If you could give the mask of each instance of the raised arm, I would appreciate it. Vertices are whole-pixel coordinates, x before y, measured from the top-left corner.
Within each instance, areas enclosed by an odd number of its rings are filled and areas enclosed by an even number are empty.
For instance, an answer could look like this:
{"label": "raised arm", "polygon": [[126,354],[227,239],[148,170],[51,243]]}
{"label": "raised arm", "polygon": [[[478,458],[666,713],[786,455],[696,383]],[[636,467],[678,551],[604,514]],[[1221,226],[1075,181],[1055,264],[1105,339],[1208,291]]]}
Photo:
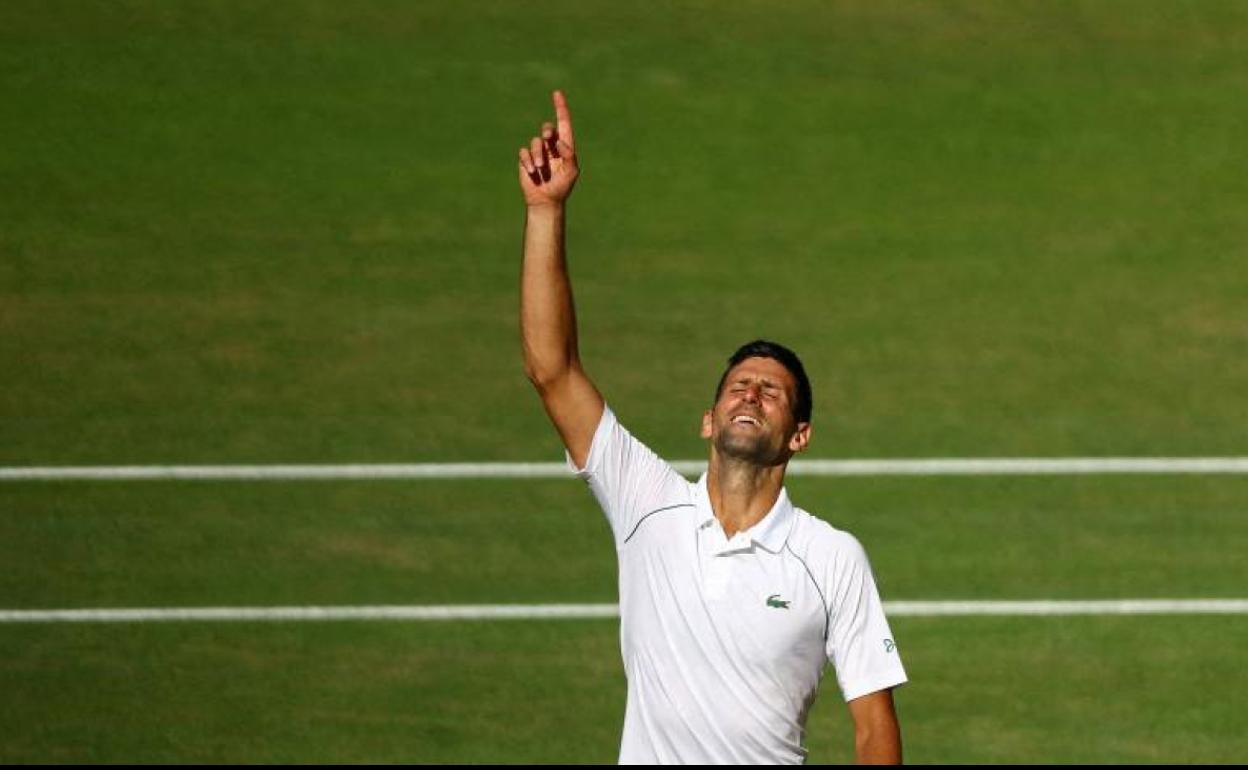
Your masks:
{"label": "raised arm", "polygon": [[544,123],[540,134],[519,150],[519,180],[527,208],[521,286],[520,323],[526,374],[536,388],[551,419],[576,465],[585,466],[592,439],[603,412],[604,400],[582,368],[579,358],[574,307],[565,258],[566,203],[578,176],[578,168],[571,120],[565,96],[557,90],[553,95],[556,123]]}

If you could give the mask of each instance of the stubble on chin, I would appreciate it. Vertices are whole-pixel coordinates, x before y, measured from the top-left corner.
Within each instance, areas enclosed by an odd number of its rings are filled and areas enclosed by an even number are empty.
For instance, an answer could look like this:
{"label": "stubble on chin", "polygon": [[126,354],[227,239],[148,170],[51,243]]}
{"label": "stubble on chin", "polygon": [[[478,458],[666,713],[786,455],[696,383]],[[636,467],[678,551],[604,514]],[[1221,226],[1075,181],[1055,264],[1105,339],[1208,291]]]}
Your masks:
{"label": "stubble on chin", "polygon": [[775,461],[775,452],[769,444],[767,435],[760,431],[753,435],[747,435],[741,431],[731,430],[726,427],[720,431],[715,440],[715,446],[721,456],[737,461],[760,465],[772,465]]}

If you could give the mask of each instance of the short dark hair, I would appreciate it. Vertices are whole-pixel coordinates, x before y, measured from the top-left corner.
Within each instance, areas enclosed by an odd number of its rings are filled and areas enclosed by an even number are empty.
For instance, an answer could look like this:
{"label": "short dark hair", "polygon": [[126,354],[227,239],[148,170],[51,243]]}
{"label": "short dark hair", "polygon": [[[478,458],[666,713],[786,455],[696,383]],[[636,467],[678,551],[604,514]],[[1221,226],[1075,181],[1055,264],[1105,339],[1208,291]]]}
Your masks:
{"label": "short dark hair", "polygon": [[742,361],[754,357],[769,358],[777,361],[787,369],[796,381],[797,388],[796,399],[792,406],[792,411],[797,422],[810,422],[813,406],[813,397],[810,383],[801,360],[792,350],[775,342],[759,339],[742,345],[729,357],[726,368],[722,374],[716,389],[715,400],[719,400],[729,372]]}

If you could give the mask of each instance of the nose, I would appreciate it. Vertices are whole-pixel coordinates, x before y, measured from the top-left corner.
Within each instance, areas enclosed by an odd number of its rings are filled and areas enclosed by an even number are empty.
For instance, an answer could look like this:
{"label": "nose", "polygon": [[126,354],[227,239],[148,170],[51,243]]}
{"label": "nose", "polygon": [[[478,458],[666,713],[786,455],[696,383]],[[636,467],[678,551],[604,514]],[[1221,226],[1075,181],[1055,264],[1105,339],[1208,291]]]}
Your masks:
{"label": "nose", "polygon": [[761,400],[761,388],[757,385],[751,385],[747,386],[742,400],[752,403],[759,403]]}

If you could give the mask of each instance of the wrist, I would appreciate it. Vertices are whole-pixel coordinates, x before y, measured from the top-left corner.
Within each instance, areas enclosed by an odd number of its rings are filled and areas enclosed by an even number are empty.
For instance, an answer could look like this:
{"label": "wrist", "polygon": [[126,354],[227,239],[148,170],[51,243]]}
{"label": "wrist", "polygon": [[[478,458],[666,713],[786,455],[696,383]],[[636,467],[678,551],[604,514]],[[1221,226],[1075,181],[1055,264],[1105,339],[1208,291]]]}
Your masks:
{"label": "wrist", "polygon": [[530,219],[534,219],[555,218],[562,217],[565,211],[565,201],[560,201],[556,202],[532,203],[527,204],[527,214]]}

